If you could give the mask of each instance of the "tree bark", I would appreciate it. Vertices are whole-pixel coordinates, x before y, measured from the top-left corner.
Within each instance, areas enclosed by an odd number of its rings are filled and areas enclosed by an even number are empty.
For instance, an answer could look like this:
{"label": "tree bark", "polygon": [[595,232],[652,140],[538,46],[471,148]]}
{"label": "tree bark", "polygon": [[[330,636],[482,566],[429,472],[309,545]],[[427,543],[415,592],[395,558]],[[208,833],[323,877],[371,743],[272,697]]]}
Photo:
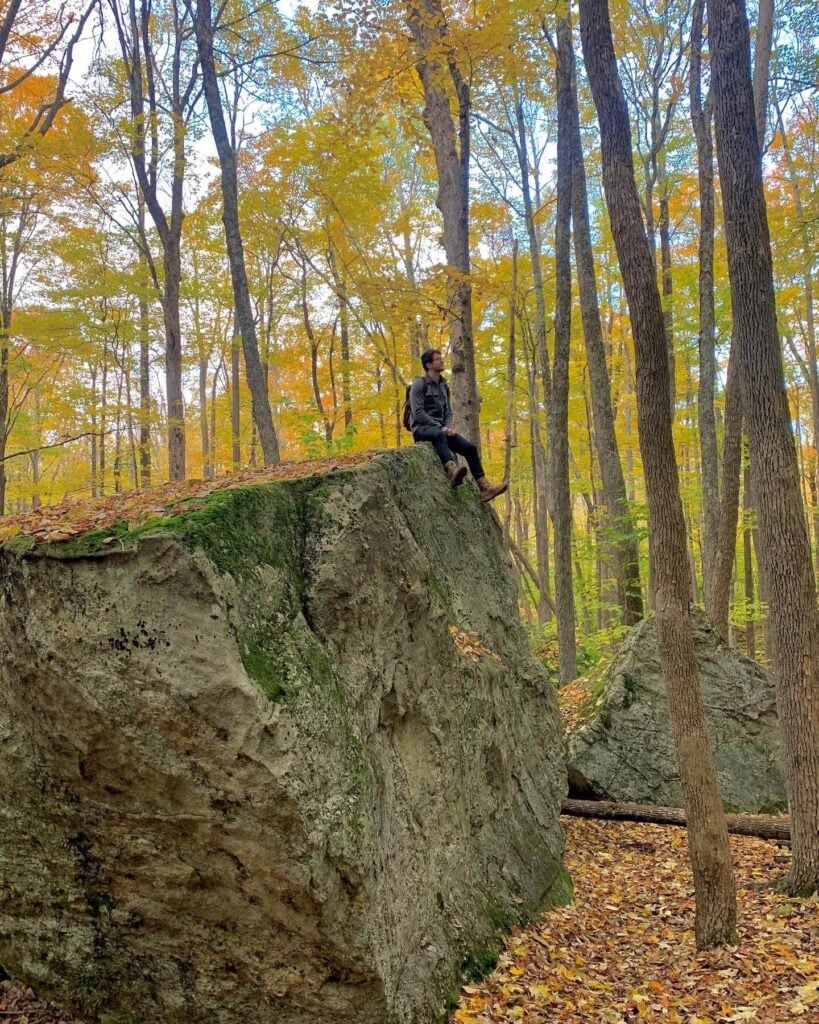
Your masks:
{"label": "tree bark", "polygon": [[723,449],[723,478],[718,527],[711,582],[711,596],[710,615],[713,625],[725,640],[729,641],[729,613],[735,554],[739,503],[742,444],[742,424],[743,420],[736,349],[732,342],[730,349],[726,382],[725,419]]}
{"label": "tree bark", "polygon": [[[149,487],[151,483],[152,471],[150,428],[151,408],[150,383],[150,326],[147,293],[150,286],[149,265],[144,251],[140,245],[139,254],[140,274],[139,313],[139,487]],[[145,206],[141,194],[138,199],[139,233],[140,238],[145,236]]]}
{"label": "tree bark", "polygon": [[[543,582],[537,609],[539,622],[544,623],[550,620],[553,608],[550,590],[550,570],[548,513],[547,454],[543,443],[537,377],[537,357],[530,344],[527,353],[527,372],[530,439],[533,482],[533,514],[538,576]],[[529,331],[529,342],[533,340]]]}
{"label": "tree bark", "polygon": [[351,391],[349,328],[349,298],[347,290],[347,284],[333,249],[331,241],[328,251],[328,258],[339,305],[339,322],[340,326],[342,395],[344,426],[345,434],[349,435],[353,426]]}
{"label": "tree bark", "polygon": [[794,854],[787,884],[793,894],[819,890],[819,622],[809,544],[799,484],[797,462],[784,385],[782,356],[777,329],[773,271],[752,87],[748,23],[743,0],[708,0],[715,103],[715,120],[732,300],[743,406],[749,433],[754,496],[758,511],[762,559],[760,576],[765,582],[773,627],[779,720],[783,736]]}
{"label": "tree bark", "polygon": [[541,379],[544,395],[544,409],[549,407],[551,386],[547,345],[546,340],[547,328],[541,253],[529,178],[530,168],[522,96],[516,84],[515,91],[515,146],[518,158],[524,210],[524,220],[528,238],[535,306],[535,349],[541,372]]}
{"label": "tree bark", "polygon": [[[691,118],[696,140],[700,212],[699,235],[699,274],[698,278],[699,312],[698,348],[699,354],[698,418],[701,464],[703,535],[702,539],[703,583],[706,610],[713,621],[716,617],[712,585],[720,523],[718,446],[714,403],[716,367],[715,360],[714,266],[714,184],[713,147],[711,129],[712,105],[710,96],[702,102],[702,48],[704,0],[695,0],[692,15],[689,91]],[[727,606],[724,619],[727,627]]]}
{"label": "tree bark", "polygon": [[[517,356],[516,351],[517,285],[518,243],[516,238],[513,242],[512,257],[512,270],[509,309],[509,333],[508,338],[504,449],[504,470],[503,479],[507,480],[511,478],[511,462],[515,424],[515,392]],[[508,547],[511,535],[511,524],[512,502],[511,496],[508,491],[505,498],[504,535],[505,542]]]}
{"label": "tree bark", "polygon": [[554,352],[549,409],[549,453],[551,464],[549,498],[553,526],[559,669],[560,684],[565,685],[577,676],[575,613],[572,571],[572,511],[569,473],[568,406],[571,323],[571,223],[572,189],[572,127],[571,104],[572,52],[571,29],[566,19],[558,19],[556,81],[558,118],[557,161],[557,202],[555,239],[556,292],[554,322]]}
{"label": "tree bark", "polygon": [[[681,808],[610,802],[567,799],[562,802],[561,813],[566,815],[587,818],[642,822],[686,827],[686,814]],[[765,815],[741,815],[729,814],[725,816],[728,833],[732,834],[758,837],[788,844],[791,835],[788,817],[777,818]]]}
{"label": "tree bark", "polygon": [[279,446],[260,358],[254,317],[250,297],[239,218],[236,152],[228,136],[219,88],[213,48],[214,34],[210,0],[196,0],[195,29],[205,97],[212,131],[220,163],[224,230],[237,320],[242,341],[246,375],[251,397],[252,416],[257,429],[266,466],[280,461]]}
{"label": "tree bark", "polygon": [[650,513],[657,592],[658,635],[687,820],[696,899],[695,931],[698,948],[734,942],[736,934],[736,900],[728,839],[700,690],[689,612],[690,581],[687,558],[686,537],[672,434],[669,370],[662,305],[635,185],[628,113],[615,59],[607,0],[580,0],[582,49],[600,124],[604,191],[629,307],[636,354],[638,425]]}
{"label": "tree bark", "polygon": [[574,67],[574,56],[572,51],[571,107],[572,133],[572,221],[582,323],[587,359],[594,429],[594,441],[599,463],[608,530],[614,539],[612,545],[618,591],[623,623],[629,626],[636,624],[643,616],[638,545],[628,500],[616,433],[611,398],[611,387],[601,324],[588,209],[587,187],[581,136]]}
{"label": "tree bark", "polygon": [[759,0],[759,5],[753,75],[753,91],[758,145],[760,154],[764,154],[767,122],[769,87],[769,72],[773,35],[774,11],[774,0]]}
{"label": "tree bark", "polygon": [[[470,128],[471,104],[470,89],[451,55],[445,62],[441,55],[448,51],[446,23],[440,0],[422,0],[408,4],[408,26],[418,51],[416,67],[423,89],[425,101],[424,118],[433,146],[439,187],[436,203],[443,218],[443,243],[448,265],[447,280],[453,410],[456,427],[480,448],[479,413],[472,320],[472,297],[469,231],[469,176],[471,137]],[[451,113],[450,94],[453,90],[457,106],[457,132]]]}
{"label": "tree bark", "polygon": [[231,444],[232,466],[234,472],[241,467],[241,405],[240,382],[240,347],[241,343],[238,316],[234,315],[234,321],[230,344],[231,368],[230,386],[231,402]]}

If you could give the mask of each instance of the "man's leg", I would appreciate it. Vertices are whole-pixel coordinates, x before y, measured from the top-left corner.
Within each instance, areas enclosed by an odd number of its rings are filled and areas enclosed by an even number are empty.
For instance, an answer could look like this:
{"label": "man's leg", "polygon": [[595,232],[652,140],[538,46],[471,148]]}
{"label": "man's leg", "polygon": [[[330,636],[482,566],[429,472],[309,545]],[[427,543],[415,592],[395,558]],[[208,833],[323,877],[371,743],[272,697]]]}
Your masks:
{"label": "man's leg", "polygon": [[413,436],[416,441],[428,441],[432,443],[436,450],[443,465],[444,464],[454,461],[454,457],[448,443],[448,439],[444,434],[441,428],[424,425],[418,427],[413,430]]}
{"label": "man's leg", "polygon": [[504,493],[508,488],[508,479],[497,485],[492,485],[485,475],[476,446],[462,436],[456,434],[447,438],[450,448],[454,451],[464,456],[468,462],[470,471],[479,489],[481,501],[487,502]]}
{"label": "man's leg", "polygon": [[453,488],[460,487],[466,475],[466,467],[458,466],[453,455],[448,443],[449,439],[440,427],[422,426],[413,431],[413,435],[416,441],[427,440],[433,444],[438,454]]}
{"label": "man's leg", "polygon": [[481,479],[485,475],[479,455],[476,446],[461,435],[457,434],[449,436],[447,440],[451,450],[465,457],[469,467],[471,474],[475,480]]}

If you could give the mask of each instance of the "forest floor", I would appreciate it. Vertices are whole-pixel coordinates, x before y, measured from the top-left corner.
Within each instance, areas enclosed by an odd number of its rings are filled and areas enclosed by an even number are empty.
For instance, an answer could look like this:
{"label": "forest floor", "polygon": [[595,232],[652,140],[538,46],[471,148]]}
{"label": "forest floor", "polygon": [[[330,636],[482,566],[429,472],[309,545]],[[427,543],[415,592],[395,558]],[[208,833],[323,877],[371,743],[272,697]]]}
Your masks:
{"label": "forest floor", "polygon": [[[482,982],[465,986],[452,1024],[623,1024],[649,1022],[672,1024],[729,1024],[748,1020],[765,1024],[817,1024],[819,1020],[819,899],[791,900],[773,890],[753,888],[774,881],[783,871],[783,850],[761,839],[731,837],[741,910],[738,946],[698,954],[693,943],[693,901],[684,830],[665,826],[563,818],[567,839],[567,864],[575,885],[575,903],[549,911],[528,930],[516,930],[507,940],[496,970]],[[72,1024],[71,1020],[38,1000],[23,986],[5,981],[0,984],[0,1019],[22,1024]]]}

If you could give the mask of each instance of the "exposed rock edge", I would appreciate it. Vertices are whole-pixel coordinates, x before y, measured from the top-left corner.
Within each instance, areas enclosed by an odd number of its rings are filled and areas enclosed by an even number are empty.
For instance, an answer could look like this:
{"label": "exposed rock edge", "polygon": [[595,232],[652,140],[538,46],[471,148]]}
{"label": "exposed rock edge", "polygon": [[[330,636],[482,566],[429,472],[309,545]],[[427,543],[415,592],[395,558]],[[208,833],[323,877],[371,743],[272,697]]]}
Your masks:
{"label": "exposed rock edge", "polygon": [[[70,543],[0,553],[0,965],[67,1009],[107,1023],[408,1024],[439,1020],[467,962],[478,965],[508,926],[570,896],[558,813],[567,786],[554,692],[527,648],[495,518],[469,488],[450,490],[433,453],[424,447],[382,455],[357,469],[218,492],[174,519],[91,535]],[[474,661],[458,648],[450,627],[475,634],[486,653]]]}

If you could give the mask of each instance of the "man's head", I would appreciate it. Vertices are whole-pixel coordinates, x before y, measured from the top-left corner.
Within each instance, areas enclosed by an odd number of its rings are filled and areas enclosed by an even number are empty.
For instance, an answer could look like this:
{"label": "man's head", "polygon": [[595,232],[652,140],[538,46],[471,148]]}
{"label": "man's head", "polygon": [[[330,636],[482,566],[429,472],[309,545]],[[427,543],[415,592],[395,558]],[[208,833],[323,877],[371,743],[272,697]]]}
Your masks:
{"label": "man's head", "polygon": [[436,349],[428,349],[421,354],[421,358],[422,366],[425,372],[441,373],[444,365],[442,356],[440,350]]}

